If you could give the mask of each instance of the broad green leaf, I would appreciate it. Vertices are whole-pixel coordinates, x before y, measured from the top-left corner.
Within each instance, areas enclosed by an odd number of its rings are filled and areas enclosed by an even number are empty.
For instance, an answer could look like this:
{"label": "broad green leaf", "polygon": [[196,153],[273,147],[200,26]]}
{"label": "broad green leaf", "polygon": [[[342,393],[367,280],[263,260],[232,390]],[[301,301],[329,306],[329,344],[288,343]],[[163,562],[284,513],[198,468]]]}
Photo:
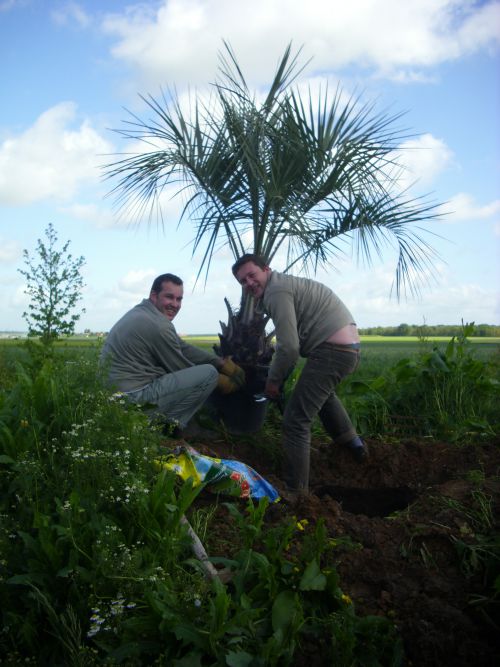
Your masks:
{"label": "broad green leaf", "polygon": [[289,627],[298,611],[297,594],[290,590],[285,590],[278,594],[273,604],[272,611],[272,623],[273,631],[276,633],[280,631],[284,632]]}
{"label": "broad green leaf", "polygon": [[250,667],[255,657],[245,651],[240,651],[238,652],[228,652],[226,655],[226,664],[230,667]]}
{"label": "broad green leaf", "polygon": [[316,560],[315,559],[307,565],[299,585],[300,590],[316,590],[321,591],[325,589],[327,581],[326,576],[322,573]]}

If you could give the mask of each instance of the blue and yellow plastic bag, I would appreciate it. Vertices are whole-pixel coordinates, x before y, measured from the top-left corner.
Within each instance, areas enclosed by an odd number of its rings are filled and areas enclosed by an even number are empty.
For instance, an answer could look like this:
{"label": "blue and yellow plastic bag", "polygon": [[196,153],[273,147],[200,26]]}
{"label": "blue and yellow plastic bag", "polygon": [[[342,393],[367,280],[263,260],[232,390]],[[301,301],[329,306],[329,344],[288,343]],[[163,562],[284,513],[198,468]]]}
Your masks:
{"label": "blue and yellow plastic bag", "polygon": [[166,455],[159,461],[160,465],[174,472],[184,480],[191,478],[195,487],[202,483],[212,486],[213,491],[222,492],[242,498],[260,498],[266,496],[272,502],[279,500],[279,495],[275,488],[253,469],[245,464],[235,460],[215,458],[201,454],[193,448],[184,445],[176,448]]}

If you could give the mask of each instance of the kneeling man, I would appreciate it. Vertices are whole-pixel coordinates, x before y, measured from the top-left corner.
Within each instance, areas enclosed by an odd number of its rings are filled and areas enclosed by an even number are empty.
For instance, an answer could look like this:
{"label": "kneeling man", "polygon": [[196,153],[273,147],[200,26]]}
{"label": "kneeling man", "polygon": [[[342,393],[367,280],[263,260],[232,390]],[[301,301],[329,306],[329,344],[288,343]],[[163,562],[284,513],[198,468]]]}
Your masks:
{"label": "kneeling man", "polygon": [[181,308],[183,297],[183,281],[176,275],[165,273],[155,279],[151,288],[149,297],[127,312],[110,330],[101,353],[100,361],[107,374],[107,384],[123,393],[133,402],[139,404],[152,404],[157,406],[155,412],[160,414],[169,422],[178,423],[181,429],[185,427],[190,419],[201,407],[217,386],[222,393],[230,393],[240,388],[245,382],[244,371],[228,358],[224,359],[187,343],[179,337],[172,322]]}

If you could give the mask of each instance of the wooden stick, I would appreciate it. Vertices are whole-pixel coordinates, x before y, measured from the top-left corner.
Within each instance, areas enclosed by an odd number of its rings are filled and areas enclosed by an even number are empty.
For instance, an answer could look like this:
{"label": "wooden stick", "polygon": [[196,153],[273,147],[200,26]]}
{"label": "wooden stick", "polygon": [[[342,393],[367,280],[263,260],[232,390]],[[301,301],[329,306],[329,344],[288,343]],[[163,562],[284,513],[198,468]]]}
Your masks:
{"label": "wooden stick", "polygon": [[185,515],[183,515],[180,520],[182,524],[186,526],[188,534],[191,540],[191,547],[196,558],[200,561],[202,568],[209,579],[219,578],[222,583],[226,583],[231,577],[230,569],[226,568],[224,570],[218,571],[209,560],[209,557],[201,541],[193,529]]}

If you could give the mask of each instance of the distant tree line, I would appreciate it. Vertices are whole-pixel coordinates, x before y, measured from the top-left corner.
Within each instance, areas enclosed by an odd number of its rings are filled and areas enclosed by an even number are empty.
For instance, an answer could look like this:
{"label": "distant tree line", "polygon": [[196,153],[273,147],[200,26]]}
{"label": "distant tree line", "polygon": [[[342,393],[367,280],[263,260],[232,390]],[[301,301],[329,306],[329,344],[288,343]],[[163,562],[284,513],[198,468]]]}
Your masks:
{"label": "distant tree line", "polygon": [[[396,326],[382,326],[362,328],[359,329],[360,334],[365,335],[394,336],[417,336],[424,337],[443,336],[450,337],[459,335],[462,329],[462,325],[418,325],[402,323]],[[473,337],[500,337],[500,325],[479,324],[474,326]]]}

